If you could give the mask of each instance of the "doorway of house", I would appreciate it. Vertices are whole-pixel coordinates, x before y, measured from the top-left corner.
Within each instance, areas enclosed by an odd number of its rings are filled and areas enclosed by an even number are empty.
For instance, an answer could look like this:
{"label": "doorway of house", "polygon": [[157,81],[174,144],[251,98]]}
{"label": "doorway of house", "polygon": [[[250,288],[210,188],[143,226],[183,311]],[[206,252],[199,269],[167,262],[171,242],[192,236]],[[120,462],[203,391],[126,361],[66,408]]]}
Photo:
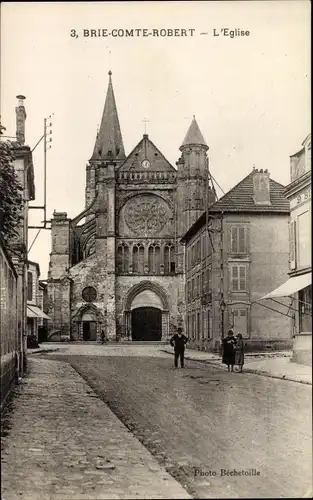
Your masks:
{"label": "doorway of house", "polygon": [[83,321],[83,340],[86,341],[96,341],[97,339],[97,326],[96,321]]}
{"label": "doorway of house", "polygon": [[162,313],[160,309],[152,307],[140,307],[132,310],[132,341],[160,341],[162,337]]}

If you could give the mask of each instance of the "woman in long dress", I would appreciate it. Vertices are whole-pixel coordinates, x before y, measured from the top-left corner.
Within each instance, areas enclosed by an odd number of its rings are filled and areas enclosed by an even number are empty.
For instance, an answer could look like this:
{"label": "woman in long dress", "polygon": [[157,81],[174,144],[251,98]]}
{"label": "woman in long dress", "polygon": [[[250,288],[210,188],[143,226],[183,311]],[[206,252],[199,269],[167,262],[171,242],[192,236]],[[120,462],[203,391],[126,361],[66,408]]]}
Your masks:
{"label": "woman in long dress", "polygon": [[239,366],[240,370],[240,372],[242,372],[244,363],[244,344],[242,334],[238,333],[240,334],[237,334],[236,339],[237,342],[235,348],[235,365]]}
{"label": "woman in long dress", "polygon": [[236,343],[236,340],[234,336],[233,330],[229,330],[226,337],[224,338],[223,343],[223,349],[222,362],[227,365],[228,369],[229,372],[231,366],[231,371],[233,371],[233,369],[235,362],[235,354],[234,347]]}

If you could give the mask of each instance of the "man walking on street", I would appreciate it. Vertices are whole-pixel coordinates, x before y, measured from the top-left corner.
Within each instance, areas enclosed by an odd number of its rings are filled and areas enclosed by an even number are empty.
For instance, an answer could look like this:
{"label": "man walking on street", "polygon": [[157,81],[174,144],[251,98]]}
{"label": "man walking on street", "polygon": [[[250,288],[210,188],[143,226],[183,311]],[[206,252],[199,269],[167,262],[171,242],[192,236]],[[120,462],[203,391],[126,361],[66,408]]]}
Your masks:
{"label": "man walking on street", "polygon": [[170,342],[171,346],[174,347],[174,360],[175,368],[179,367],[178,366],[178,358],[180,358],[181,369],[182,368],[184,368],[184,356],[185,346],[188,340],[188,339],[182,332],[182,328],[178,327],[177,332],[171,339]]}

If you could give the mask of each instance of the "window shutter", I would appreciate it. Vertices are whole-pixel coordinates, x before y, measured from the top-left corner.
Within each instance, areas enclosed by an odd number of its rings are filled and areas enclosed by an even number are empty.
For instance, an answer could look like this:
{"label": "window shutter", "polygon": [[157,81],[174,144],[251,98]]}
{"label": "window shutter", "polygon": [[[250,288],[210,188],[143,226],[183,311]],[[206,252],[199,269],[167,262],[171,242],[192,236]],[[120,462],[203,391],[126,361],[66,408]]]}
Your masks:
{"label": "window shutter", "polygon": [[240,227],[239,230],[239,253],[246,253],[246,228],[244,227]]}
{"label": "window shutter", "polygon": [[232,289],[236,291],[237,289],[238,291],[238,266],[232,266]]}
{"label": "window shutter", "polygon": [[246,267],[244,266],[240,266],[239,269],[239,290],[242,291],[246,290]]}
{"label": "window shutter", "polygon": [[28,301],[32,301],[33,299],[33,276],[31,272],[28,272],[27,279],[28,277],[27,290],[27,299]]}
{"label": "window shutter", "polygon": [[296,265],[296,221],[292,221],[289,225],[289,234],[290,254],[290,267],[291,269],[295,269]]}
{"label": "window shutter", "polygon": [[231,252],[233,253],[237,253],[238,249],[238,238],[237,227],[232,227],[231,230]]}

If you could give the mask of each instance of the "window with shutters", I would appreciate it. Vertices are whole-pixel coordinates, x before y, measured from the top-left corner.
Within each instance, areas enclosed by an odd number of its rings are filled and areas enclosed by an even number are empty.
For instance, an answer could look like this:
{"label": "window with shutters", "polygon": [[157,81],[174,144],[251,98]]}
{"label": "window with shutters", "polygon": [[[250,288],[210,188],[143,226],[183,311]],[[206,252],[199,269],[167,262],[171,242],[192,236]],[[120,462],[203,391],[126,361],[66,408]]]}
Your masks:
{"label": "window with shutters", "polygon": [[295,269],[296,267],[296,221],[291,221],[289,225],[289,252],[290,258],[289,256],[290,262],[290,269]]}
{"label": "window with shutters", "polygon": [[203,311],[202,316],[202,335],[201,335],[203,339],[206,338],[207,334],[207,326],[206,315],[205,311]]}
{"label": "window with shutters", "polygon": [[192,293],[191,286],[191,281],[189,280],[187,284],[187,294],[188,300],[189,302],[192,300],[191,291]]}
{"label": "window with shutters", "polygon": [[247,253],[246,234],[247,232],[245,227],[241,226],[232,226],[231,229],[231,253],[234,254],[243,254]]}
{"label": "window with shutters", "polygon": [[188,268],[189,269],[191,269],[191,248],[188,248],[187,256]]}
{"label": "window with shutters", "polygon": [[28,272],[27,275],[27,299],[28,301],[32,301],[33,299],[33,276],[31,272]]}
{"label": "window with shutters", "polygon": [[201,258],[201,242],[200,237],[197,242],[197,262],[200,262]]}
{"label": "window with shutters", "polygon": [[231,273],[231,290],[234,291],[246,291],[247,287],[247,270],[246,266],[240,265],[232,265],[230,269]]}
{"label": "window with shutters", "polygon": [[199,339],[200,339],[200,314],[198,311],[197,316],[197,321],[196,334],[196,338]]}
{"label": "window with shutters", "polygon": [[297,220],[297,255],[296,257],[297,267],[306,267],[311,266],[311,216],[310,211],[307,211],[298,215]]}
{"label": "window with shutters", "polygon": [[201,284],[202,294],[205,293],[206,293],[206,286],[205,275],[204,270],[201,274]]}
{"label": "window with shutters", "polygon": [[207,338],[209,339],[211,338],[212,328],[212,314],[210,310],[208,310],[207,313]]}
{"label": "window with shutters", "polygon": [[209,264],[208,271],[208,286],[209,290],[212,290],[212,264]]}
{"label": "window with shutters", "polygon": [[192,331],[192,320],[191,315],[188,315],[188,335],[190,338]]}
{"label": "window with shutters", "polygon": [[197,315],[193,314],[192,319],[192,338],[195,338],[196,336],[196,316]]}

